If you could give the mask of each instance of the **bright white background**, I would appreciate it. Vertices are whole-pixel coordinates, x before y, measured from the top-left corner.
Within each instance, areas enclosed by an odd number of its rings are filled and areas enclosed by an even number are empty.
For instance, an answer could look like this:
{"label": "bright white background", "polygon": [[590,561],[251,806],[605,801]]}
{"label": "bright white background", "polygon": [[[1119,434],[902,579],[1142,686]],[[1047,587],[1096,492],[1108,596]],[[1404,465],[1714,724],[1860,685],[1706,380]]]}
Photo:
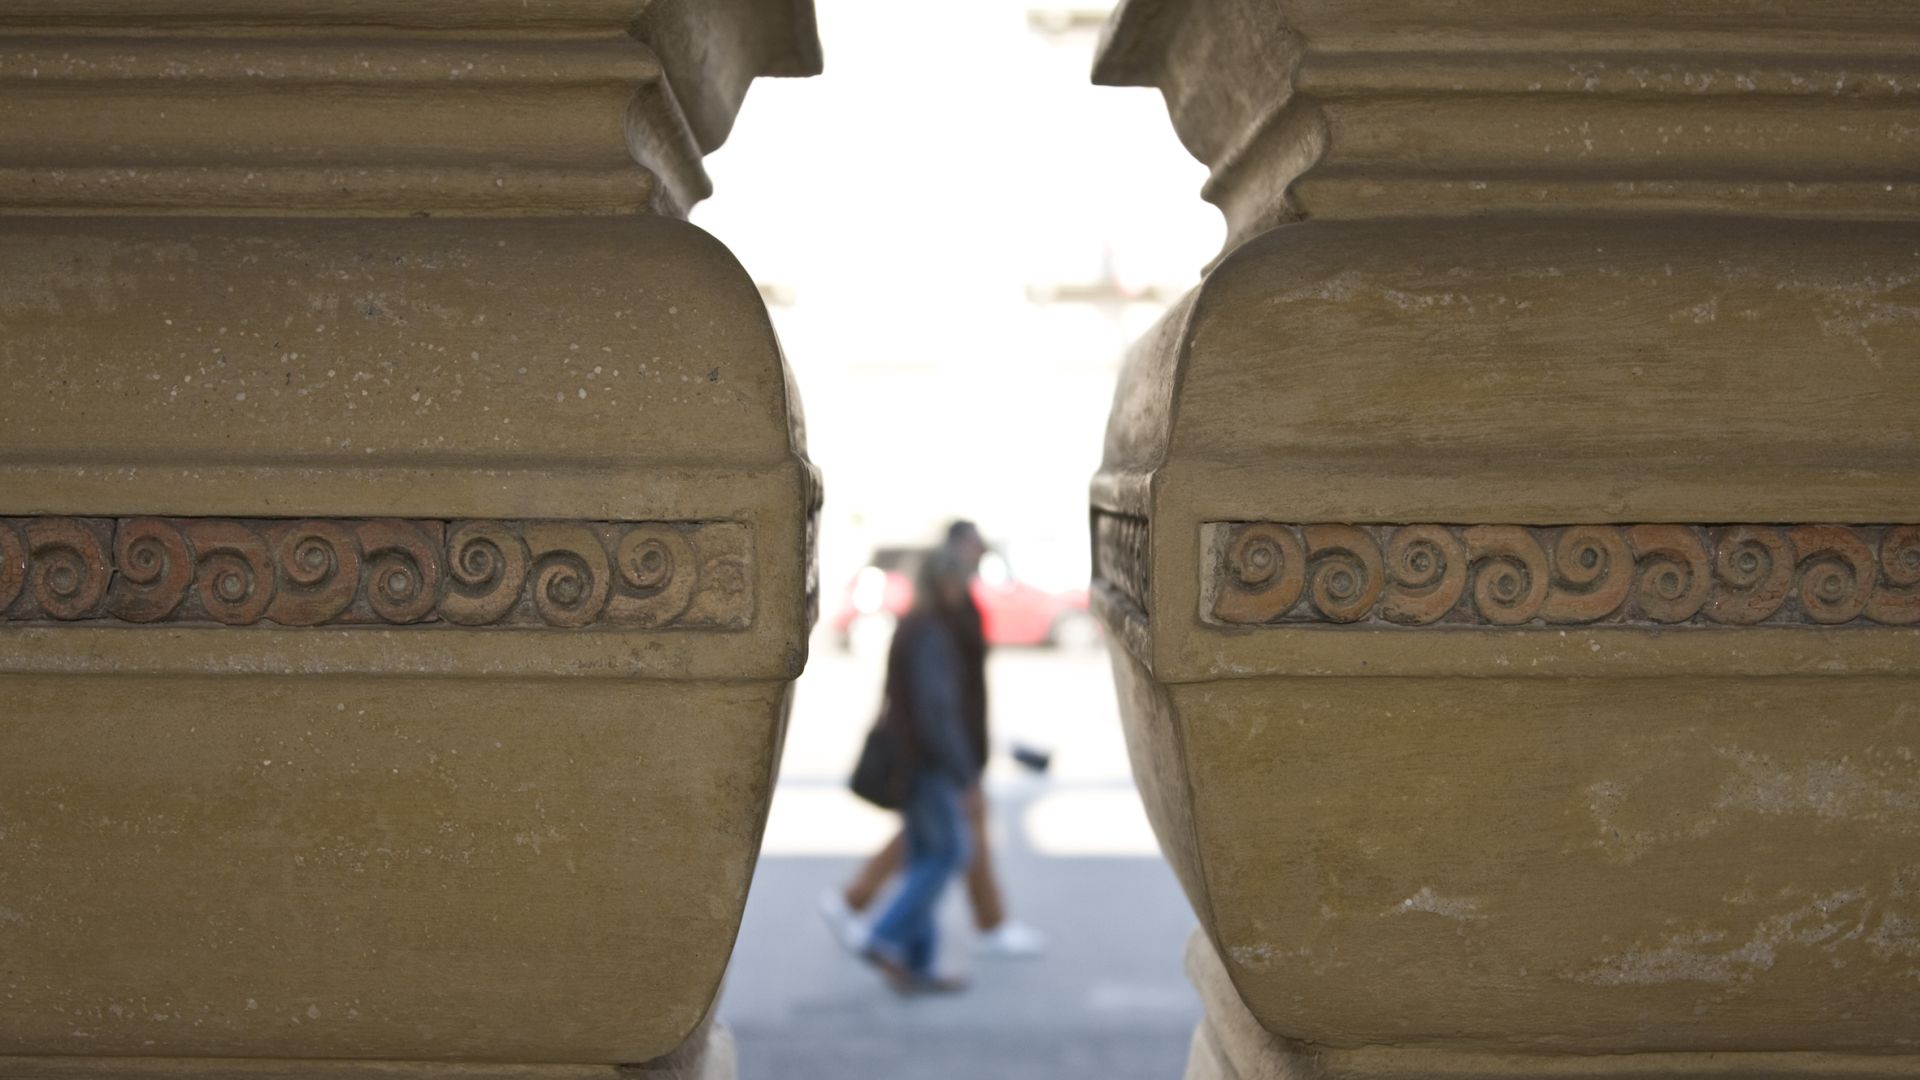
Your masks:
{"label": "bright white background", "polygon": [[1206,172],[1176,141],[1156,90],[1093,87],[1088,75],[1105,3],[1059,6],[1044,0],[818,0],[826,73],[814,79],[756,82],[728,142],[707,161],[717,193],[694,212],[694,221],[723,239],[764,287],[808,413],[812,456],[827,476],[821,569],[830,596],[877,544],[922,540],[952,515],[970,516],[1011,549],[1015,572],[1028,579],[1086,579],[1086,482],[1096,467],[1120,354],[1198,275],[1224,237],[1218,213],[1197,197]]}

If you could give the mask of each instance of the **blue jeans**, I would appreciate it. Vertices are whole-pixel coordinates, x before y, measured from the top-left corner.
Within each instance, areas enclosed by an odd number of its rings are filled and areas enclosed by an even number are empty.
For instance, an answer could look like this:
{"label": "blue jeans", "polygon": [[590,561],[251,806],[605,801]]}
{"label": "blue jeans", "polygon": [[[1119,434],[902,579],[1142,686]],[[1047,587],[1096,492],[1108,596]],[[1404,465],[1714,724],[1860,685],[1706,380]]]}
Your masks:
{"label": "blue jeans", "polygon": [[918,976],[933,975],[936,946],[936,907],[948,882],[968,864],[971,843],[958,784],[943,774],[924,772],[915,780],[911,796],[903,808],[907,853],[901,888],[870,931],[869,948]]}

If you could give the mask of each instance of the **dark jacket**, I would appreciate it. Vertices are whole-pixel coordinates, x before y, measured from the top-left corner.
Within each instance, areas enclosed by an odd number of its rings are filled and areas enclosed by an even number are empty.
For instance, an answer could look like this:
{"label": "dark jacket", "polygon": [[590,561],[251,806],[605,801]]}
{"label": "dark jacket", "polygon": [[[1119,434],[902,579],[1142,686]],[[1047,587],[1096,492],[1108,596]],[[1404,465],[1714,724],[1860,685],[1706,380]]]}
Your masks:
{"label": "dark jacket", "polygon": [[887,705],[913,734],[916,768],[944,774],[964,788],[976,783],[985,761],[975,749],[971,729],[970,659],[963,639],[966,629],[965,621],[931,610],[915,610],[900,621],[889,654],[886,695]]}
{"label": "dark jacket", "polygon": [[969,594],[962,610],[951,615],[949,624],[954,631],[962,662],[962,684],[961,707],[971,748],[974,753],[976,770],[984,770],[988,755],[987,702],[985,663],[987,649],[982,614]]}

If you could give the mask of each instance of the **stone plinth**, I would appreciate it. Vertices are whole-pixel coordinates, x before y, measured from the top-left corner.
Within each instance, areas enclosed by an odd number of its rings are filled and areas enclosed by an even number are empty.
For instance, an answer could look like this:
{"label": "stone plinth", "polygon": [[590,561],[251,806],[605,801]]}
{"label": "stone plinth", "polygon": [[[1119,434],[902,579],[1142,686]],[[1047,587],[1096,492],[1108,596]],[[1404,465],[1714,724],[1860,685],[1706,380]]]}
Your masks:
{"label": "stone plinth", "polygon": [[1902,4],[1865,4],[1798,14],[1692,5],[1279,5],[1223,2],[1127,4],[1112,29],[1100,77],[1162,86],[1184,140],[1215,169],[1208,194],[1229,213],[1230,249],[1128,361],[1093,494],[1097,601],[1108,622],[1133,761],[1160,838],[1201,919],[1195,966],[1211,1016],[1196,1042],[1193,1076],[1916,1075],[1920,1066],[1920,395],[1920,228],[1914,224],[1914,19]]}
{"label": "stone plinth", "polygon": [[725,248],[678,216],[707,190],[699,158],[723,138],[750,78],[817,67],[810,8],[801,2],[305,3],[169,0],[27,3],[0,11],[0,515],[0,926],[0,1076],[493,1076],[732,1075],[730,1042],[709,1021],[752,873],[790,697],[816,607],[811,538],[819,493],[793,388],[755,285]]}

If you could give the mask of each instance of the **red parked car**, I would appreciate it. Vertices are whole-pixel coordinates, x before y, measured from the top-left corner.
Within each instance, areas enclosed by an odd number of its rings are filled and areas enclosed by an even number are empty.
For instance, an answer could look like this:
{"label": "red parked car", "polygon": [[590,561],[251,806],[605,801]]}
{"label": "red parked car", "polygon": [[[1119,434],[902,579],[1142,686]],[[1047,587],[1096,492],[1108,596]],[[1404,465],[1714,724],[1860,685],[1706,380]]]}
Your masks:
{"label": "red parked car", "polygon": [[[972,595],[981,612],[986,639],[991,646],[1083,646],[1099,641],[1099,627],[1088,611],[1088,591],[1084,586],[1061,590],[1046,589],[1015,578],[1003,553],[991,548],[982,559],[979,576],[972,583]],[[889,547],[877,549],[867,565],[855,574],[843,590],[839,605],[828,621],[829,629],[843,649],[852,647],[856,638],[885,639],[896,619],[912,606],[915,574],[930,548]]]}

